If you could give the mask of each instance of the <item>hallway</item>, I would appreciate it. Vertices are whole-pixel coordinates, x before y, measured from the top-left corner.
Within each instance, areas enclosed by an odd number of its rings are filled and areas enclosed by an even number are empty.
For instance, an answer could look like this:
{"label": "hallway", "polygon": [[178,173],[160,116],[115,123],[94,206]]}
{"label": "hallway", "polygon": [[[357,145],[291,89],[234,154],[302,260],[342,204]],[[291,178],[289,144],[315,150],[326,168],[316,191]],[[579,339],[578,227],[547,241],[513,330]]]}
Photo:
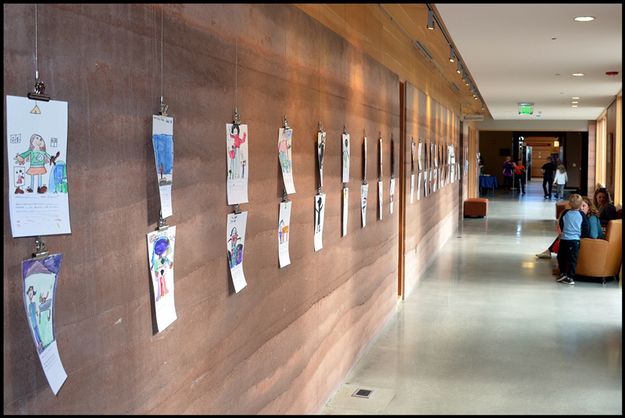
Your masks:
{"label": "hallway", "polygon": [[[528,184],[528,194],[521,197],[500,190],[489,196],[488,217],[481,219],[465,219],[458,234],[450,239],[414,290],[398,308],[395,315],[370,345],[319,413],[327,414],[622,414],[622,292],[616,280],[605,283],[577,280],[574,286],[556,283],[550,272],[556,260],[538,260],[534,254],[544,250],[554,238],[554,200],[544,201],[540,182],[535,180]],[[368,399],[351,396],[358,389],[374,390]]]}

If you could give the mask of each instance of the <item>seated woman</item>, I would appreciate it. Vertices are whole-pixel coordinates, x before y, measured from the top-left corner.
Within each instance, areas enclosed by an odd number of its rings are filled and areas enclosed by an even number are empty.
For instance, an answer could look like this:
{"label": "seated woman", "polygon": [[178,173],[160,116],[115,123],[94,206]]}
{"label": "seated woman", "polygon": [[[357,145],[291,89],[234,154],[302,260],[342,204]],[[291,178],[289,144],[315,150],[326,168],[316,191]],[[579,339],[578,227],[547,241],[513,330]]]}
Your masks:
{"label": "seated woman", "polygon": [[606,227],[610,220],[617,219],[617,212],[615,207],[612,202],[607,188],[603,187],[596,190],[594,194],[593,201],[594,204],[599,211],[599,217],[602,227]]}

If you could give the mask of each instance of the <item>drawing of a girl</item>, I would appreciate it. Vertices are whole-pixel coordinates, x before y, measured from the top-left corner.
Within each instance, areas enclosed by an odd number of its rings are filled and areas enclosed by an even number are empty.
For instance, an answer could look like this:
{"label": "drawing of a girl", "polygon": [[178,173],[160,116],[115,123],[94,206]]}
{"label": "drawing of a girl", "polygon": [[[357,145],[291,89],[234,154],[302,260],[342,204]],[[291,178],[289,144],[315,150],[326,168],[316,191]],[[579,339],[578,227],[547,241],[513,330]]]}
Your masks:
{"label": "drawing of a girl", "polygon": [[279,158],[282,170],[286,173],[290,173],[290,162],[288,156],[289,146],[287,138],[287,130],[285,129],[282,133],[280,140],[278,144]]}
{"label": "drawing of a girl", "polygon": [[173,263],[168,256],[171,252],[170,240],[166,237],[159,237],[155,243],[154,246],[152,258],[152,269],[155,278],[154,289],[156,301],[160,300],[160,298],[169,292],[166,286],[166,272],[165,268],[173,269]]}
{"label": "drawing of a girl", "polygon": [[46,152],[46,145],[44,140],[39,134],[33,134],[30,139],[30,145],[28,150],[16,156],[18,164],[23,165],[27,159],[31,164],[26,173],[31,176],[31,181],[30,185],[26,190],[27,192],[32,193],[34,188],[34,177],[38,175],[38,182],[37,193],[46,193],[47,189],[47,185],[42,185],[42,175],[46,173],[45,162],[50,163],[51,156]]}
{"label": "drawing of a girl", "polygon": [[246,134],[245,132],[241,138],[240,133],[240,128],[238,124],[233,124],[231,129],[230,136],[233,140],[233,144],[230,153],[231,163],[230,167],[231,173],[232,178],[236,179],[242,177],[243,173],[242,175],[240,168],[242,166],[241,162],[240,149],[241,145],[246,142]]}
{"label": "drawing of a girl", "polygon": [[29,286],[26,293],[29,299],[28,304],[28,315],[36,342],[38,352],[40,352],[43,347],[38,325],[39,322],[40,312],[39,306],[34,299],[36,292],[33,286]]}
{"label": "drawing of a girl", "polygon": [[231,244],[231,249],[229,253],[230,263],[230,267],[233,267],[237,265],[237,259],[238,261],[237,252],[237,242],[239,238],[236,227],[233,227],[230,234],[230,238],[228,240]]}

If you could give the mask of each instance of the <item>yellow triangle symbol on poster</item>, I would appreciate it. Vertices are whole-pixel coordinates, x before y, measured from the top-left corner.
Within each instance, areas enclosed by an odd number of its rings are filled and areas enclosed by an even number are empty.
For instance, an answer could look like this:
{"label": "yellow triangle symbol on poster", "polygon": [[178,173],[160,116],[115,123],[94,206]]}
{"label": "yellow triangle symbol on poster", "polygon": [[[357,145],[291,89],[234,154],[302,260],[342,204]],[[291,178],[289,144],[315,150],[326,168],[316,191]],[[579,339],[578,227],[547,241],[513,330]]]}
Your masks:
{"label": "yellow triangle symbol on poster", "polygon": [[41,114],[41,110],[39,108],[37,104],[35,104],[35,107],[29,112],[32,114]]}

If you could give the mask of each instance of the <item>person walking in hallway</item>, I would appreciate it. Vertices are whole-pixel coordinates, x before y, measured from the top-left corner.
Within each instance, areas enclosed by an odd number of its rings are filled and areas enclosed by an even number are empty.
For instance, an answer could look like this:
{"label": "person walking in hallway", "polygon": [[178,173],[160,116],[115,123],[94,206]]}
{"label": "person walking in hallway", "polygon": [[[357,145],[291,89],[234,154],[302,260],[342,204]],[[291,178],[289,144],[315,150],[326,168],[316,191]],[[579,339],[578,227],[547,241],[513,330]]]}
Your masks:
{"label": "person walking in hallway", "polygon": [[551,199],[553,178],[556,167],[552,161],[551,157],[547,157],[547,162],[541,167],[541,171],[543,175],[543,181],[542,185],[544,193],[544,199]]}
{"label": "person walking in hallway", "polygon": [[512,189],[513,178],[514,166],[511,156],[507,156],[506,159],[503,164],[504,187],[505,189],[510,190]]}
{"label": "person walking in hallway", "polygon": [[564,199],[564,189],[565,185],[568,180],[566,169],[563,164],[559,164],[555,173],[554,185],[556,186],[556,191],[555,196],[556,200],[560,199]]}
{"label": "person walking in hallway", "polygon": [[522,159],[518,159],[517,163],[514,166],[514,180],[515,188],[520,191],[521,194],[525,195],[526,173],[526,169],[522,162]]}

